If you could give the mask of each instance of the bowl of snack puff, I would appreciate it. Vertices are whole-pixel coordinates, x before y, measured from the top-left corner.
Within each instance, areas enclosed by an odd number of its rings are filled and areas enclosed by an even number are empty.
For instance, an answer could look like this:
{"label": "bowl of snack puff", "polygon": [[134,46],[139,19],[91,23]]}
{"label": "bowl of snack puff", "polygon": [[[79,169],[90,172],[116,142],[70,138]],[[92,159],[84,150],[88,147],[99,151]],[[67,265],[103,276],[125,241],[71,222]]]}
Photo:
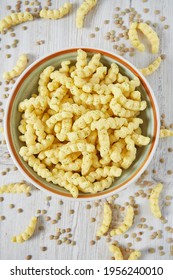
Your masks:
{"label": "bowl of snack puff", "polygon": [[157,103],[152,89],[142,74],[130,63],[121,57],[110,52],[98,49],[84,48],[75,48],[59,51],[37,60],[26,69],[16,83],[8,102],[5,119],[5,134],[9,151],[15,164],[28,181],[38,188],[61,197],[82,200],[89,200],[103,198],[114,194],[119,190],[130,186],[146,169],[155,152],[159,136],[159,113]]}

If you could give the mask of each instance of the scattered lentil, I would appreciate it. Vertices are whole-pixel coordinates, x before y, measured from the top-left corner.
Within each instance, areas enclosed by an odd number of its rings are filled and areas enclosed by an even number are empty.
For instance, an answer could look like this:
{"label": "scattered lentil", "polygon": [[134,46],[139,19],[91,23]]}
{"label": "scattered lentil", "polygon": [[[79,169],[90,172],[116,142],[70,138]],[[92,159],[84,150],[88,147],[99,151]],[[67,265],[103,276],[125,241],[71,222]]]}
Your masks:
{"label": "scattered lentil", "polygon": [[62,243],[61,239],[60,241],[59,239],[57,242],[57,245],[61,245]]}
{"label": "scattered lentil", "polygon": [[89,204],[87,204],[86,207],[86,209],[91,209],[91,205]]}
{"label": "scattered lentil", "polygon": [[151,254],[155,253],[156,250],[154,248],[150,248],[149,247],[148,252]]}
{"label": "scattered lentil", "polygon": [[41,251],[46,251],[47,249],[47,247],[43,246],[42,248],[41,246]]}
{"label": "scattered lentil", "polygon": [[57,220],[55,219],[51,221],[52,224],[56,224],[57,222]]}
{"label": "scattered lentil", "polygon": [[45,219],[45,221],[50,221],[52,219],[48,216],[46,216]]}
{"label": "scattered lentil", "polygon": [[155,14],[157,15],[160,14],[160,10],[155,10],[154,13]]}
{"label": "scattered lentil", "polygon": [[166,17],[162,16],[159,18],[161,22],[165,21],[166,19]]}
{"label": "scattered lentil", "polygon": [[167,238],[166,241],[168,243],[172,243],[173,242],[173,238]]}
{"label": "scattered lentil", "polygon": [[32,259],[32,255],[27,255],[26,258],[26,260],[31,260]]}
{"label": "scattered lentil", "polygon": [[93,33],[92,33],[88,36],[91,38],[95,38],[95,34]]}
{"label": "scattered lentil", "polygon": [[61,200],[59,200],[58,203],[59,205],[63,205],[63,201]]}
{"label": "scattered lentil", "polygon": [[97,32],[101,29],[99,27],[95,27],[95,31]]}
{"label": "scattered lentil", "polygon": [[69,212],[69,214],[74,214],[75,210],[74,212],[74,209],[70,209]]}

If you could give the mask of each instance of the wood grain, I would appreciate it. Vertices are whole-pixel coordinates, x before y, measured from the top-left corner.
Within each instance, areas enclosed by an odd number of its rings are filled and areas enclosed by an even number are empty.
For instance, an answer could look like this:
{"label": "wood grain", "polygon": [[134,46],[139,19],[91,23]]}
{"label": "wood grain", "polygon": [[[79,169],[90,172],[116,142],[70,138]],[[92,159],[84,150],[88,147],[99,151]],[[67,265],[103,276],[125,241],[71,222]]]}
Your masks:
{"label": "wood grain", "polygon": [[[84,28],[78,31],[75,27],[75,15],[77,7],[81,4],[83,0],[71,0],[74,5],[71,14],[57,21],[39,19],[14,27],[15,37],[11,37],[9,33],[0,36],[0,81],[3,72],[12,68],[20,54],[28,53],[30,63],[47,54],[64,48],[85,46],[105,49],[112,52],[114,43],[103,39],[107,31],[118,30],[114,23],[113,14],[117,14],[115,7],[120,6],[121,10],[134,7],[143,19],[158,23],[156,30],[160,38],[160,53],[166,54],[166,58],[161,65],[160,69],[150,77],[147,78],[155,93],[161,114],[165,114],[167,124],[173,123],[173,96],[172,92],[173,84],[172,74],[173,56],[173,22],[172,18],[173,10],[173,2],[168,0],[162,1],[155,0],[144,3],[138,0],[99,0],[97,5],[86,17]],[[98,202],[99,206],[93,202],[63,201],[63,205],[59,205],[59,199],[53,196],[49,206],[46,200],[47,194],[33,188],[30,198],[23,195],[3,195],[4,201],[0,203],[0,216],[5,216],[6,220],[0,221],[0,259],[24,259],[29,254],[34,259],[111,259],[111,254],[108,249],[107,237],[103,237],[94,245],[90,245],[90,241],[95,239],[96,231],[101,221],[104,200]],[[139,214],[135,218],[134,225],[127,233],[129,237],[120,236],[111,240],[118,240],[121,246],[127,247],[128,243],[132,242],[132,248],[141,250],[143,259],[173,259],[170,253],[170,244],[166,240],[172,235],[164,229],[169,226],[173,228],[172,204],[165,207],[166,196],[173,194],[173,175],[168,175],[166,171],[173,169],[172,153],[168,153],[168,148],[173,146],[173,139],[169,138],[160,140],[156,153],[148,169],[149,173],[146,178],[154,183],[160,181],[164,182],[164,190],[161,197],[162,212],[168,222],[164,224],[152,217],[147,198],[136,197],[136,202],[139,206]],[[17,171],[13,170],[14,166],[11,159],[7,159],[6,146],[1,141],[0,150],[0,185],[23,180],[23,176]],[[47,214],[40,216],[37,229],[32,239],[20,245],[11,243],[10,238],[14,235],[19,233],[25,229],[31,217],[39,210],[47,209]],[[55,235],[57,228],[65,229],[71,228],[72,240],[77,241],[75,246],[65,244],[57,245],[57,240],[49,240],[49,235]],[[149,45],[146,53],[135,52],[135,56],[131,57],[126,53],[125,58],[140,68],[149,64],[156,56],[149,53]],[[122,206],[129,201],[129,197],[142,190],[145,192],[148,187],[141,188],[134,184],[119,193],[116,203]],[[15,6],[15,1],[1,1],[0,19],[8,14],[7,5]],[[3,82],[0,88],[1,100],[2,104],[0,108],[5,109],[6,100],[3,96],[6,87],[10,87]],[[57,212],[61,212],[61,218],[56,225],[49,221],[45,221],[45,215],[55,219]],[[145,224],[154,228],[139,228],[141,217],[147,218]],[[6,45],[11,45],[14,39],[20,40],[17,48],[6,49]],[[150,239],[151,235],[158,230],[162,231],[162,238]],[[52,8],[58,8],[65,1],[52,1]],[[136,233],[141,242],[131,237],[131,233]],[[148,254],[148,248],[155,248],[155,254]],[[167,16],[165,22],[160,22],[159,16]],[[163,246],[164,255],[160,256],[159,246]],[[38,40],[44,40],[46,44],[36,45]],[[165,23],[171,26],[168,30],[164,30]],[[41,246],[46,246],[48,251],[41,251]],[[144,7],[150,9],[148,13],[143,12]],[[153,14],[156,9],[160,11],[160,15]],[[96,34],[95,38],[90,38],[91,32]],[[22,30],[22,26],[28,26],[27,31]],[[15,208],[9,209],[9,204],[14,204]],[[23,209],[23,213],[17,213],[19,208]],[[91,209],[86,209],[87,204],[91,204]],[[66,233],[61,235],[60,240],[68,234]],[[7,59],[6,54],[11,54],[11,58]],[[164,163],[159,162],[160,158],[164,158]],[[96,218],[96,222],[91,222],[92,217]],[[95,32],[95,27],[100,27],[99,31]],[[74,209],[74,214],[70,214],[70,209]],[[39,231],[39,226],[43,226],[45,228]],[[47,1],[40,1],[44,6]],[[126,42],[127,47],[131,47],[129,42]],[[109,20],[108,25],[103,22]],[[3,133],[0,140],[4,140]],[[2,111],[0,117],[3,121]],[[156,173],[151,173],[154,168]],[[22,5],[22,10],[26,7]]]}

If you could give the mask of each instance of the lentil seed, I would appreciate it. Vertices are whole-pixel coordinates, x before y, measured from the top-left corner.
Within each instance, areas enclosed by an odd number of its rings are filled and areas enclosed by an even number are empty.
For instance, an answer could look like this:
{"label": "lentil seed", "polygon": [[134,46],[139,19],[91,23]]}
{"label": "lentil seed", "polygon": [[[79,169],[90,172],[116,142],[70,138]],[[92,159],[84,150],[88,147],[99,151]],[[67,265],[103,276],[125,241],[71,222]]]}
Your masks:
{"label": "lentil seed", "polygon": [[32,255],[27,255],[26,258],[26,260],[31,260],[32,259]]}
{"label": "lentil seed", "polygon": [[41,246],[41,251],[46,251],[47,249],[47,247],[43,246],[42,248]]}

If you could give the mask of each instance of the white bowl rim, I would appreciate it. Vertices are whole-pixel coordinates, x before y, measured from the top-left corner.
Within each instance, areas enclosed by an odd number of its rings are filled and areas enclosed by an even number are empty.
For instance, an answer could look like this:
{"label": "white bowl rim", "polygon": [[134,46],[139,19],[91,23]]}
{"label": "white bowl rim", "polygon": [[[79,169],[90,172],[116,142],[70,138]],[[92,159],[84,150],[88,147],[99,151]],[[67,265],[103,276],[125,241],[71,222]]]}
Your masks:
{"label": "white bowl rim", "polygon": [[[160,117],[158,105],[155,96],[154,92],[143,74],[130,62],[119,55],[112,52],[108,50],[100,48],[96,48],[87,46],[82,46],[76,47],[77,46],[69,48],[64,49],[60,49],[55,52],[52,52],[46,55],[41,56],[40,58],[36,60],[27,67],[17,80],[12,89],[12,92],[8,99],[6,106],[5,114],[4,119],[4,133],[8,150],[9,150],[11,156],[14,163],[23,176],[34,186],[50,195],[50,194],[59,198],[74,201],[92,201],[100,199],[106,198],[115,194],[116,193],[121,191],[125,189],[140,177],[141,174],[145,171],[152,159],[156,150],[158,143],[159,139],[160,127]],[[140,170],[130,181],[119,188],[116,189],[105,194],[97,193],[100,195],[96,195],[93,197],[83,197],[77,198],[69,197],[59,194],[57,194],[44,188],[40,186],[29,177],[18,163],[11,149],[10,143],[8,138],[7,127],[8,115],[9,107],[11,100],[16,88],[22,79],[29,70],[35,65],[40,62],[44,59],[57,53],[65,51],[73,51],[78,49],[89,50],[104,52],[111,55],[116,57],[127,64],[137,72],[139,76],[141,76],[148,88],[152,97],[156,113],[157,128],[155,142],[151,152],[142,168]]]}

